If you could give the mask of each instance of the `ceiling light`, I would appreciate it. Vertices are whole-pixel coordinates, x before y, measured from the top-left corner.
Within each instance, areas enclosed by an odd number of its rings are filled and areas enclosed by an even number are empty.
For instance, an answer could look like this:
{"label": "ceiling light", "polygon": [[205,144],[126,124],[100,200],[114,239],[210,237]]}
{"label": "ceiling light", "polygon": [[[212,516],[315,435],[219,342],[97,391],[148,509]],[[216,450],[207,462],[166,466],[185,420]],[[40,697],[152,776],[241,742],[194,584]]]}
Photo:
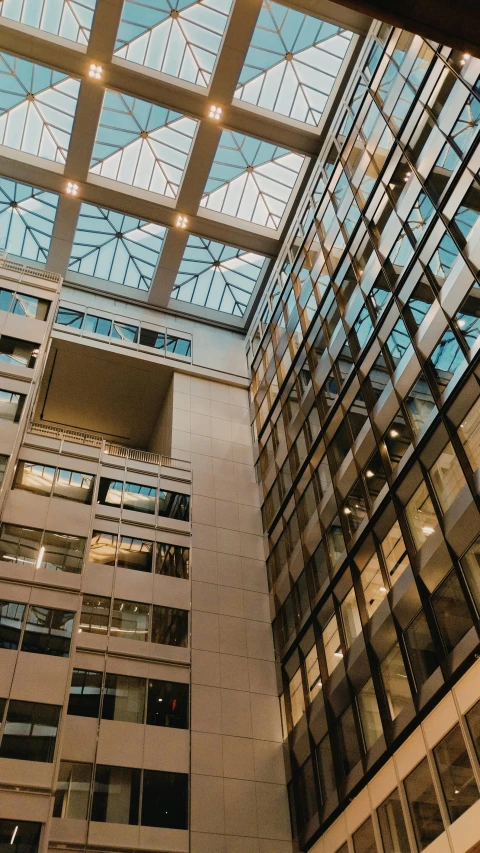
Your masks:
{"label": "ceiling light", "polygon": [[68,181],[66,189],[66,193],[75,196],[78,194],[79,189],[78,184]]}
{"label": "ceiling light", "polygon": [[379,589],[380,592],[385,593],[387,591],[385,587],[384,586],[380,586]]}
{"label": "ceiling light", "polygon": [[464,59],[468,59],[470,58],[470,54],[466,53],[464,53],[463,56]]}
{"label": "ceiling light", "polygon": [[221,117],[223,111],[222,108],[214,105],[211,105],[209,109],[209,118],[211,118],[218,121]]}
{"label": "ceiling light", "polygon": [[343,653],[339,650],[337,650],[334,654],[335,657],[339,658],[343,658]]}
{"label": "ceiling light", "polygon": [[176,226],[182,229],[185,229],[188,225],[188,219],[187,217],[182,215],[178,215],[176,223]]}
{"label": "ceiling light", "polygon": [[16,825],[13,831],[10,843],[12,845],[14,842],[16,835],[18,831],[18,825]]}
{"label": "ceiling light", "polygon": [[344,509],[344,514],[349,515],[347,514],[351,514],[351,512],[352,512],[350,508],[346,507]]}
{"label": "ceiling light", "polygon": [[465,319],[459,319],[458,318],[457,323],[460,328],[463,328],[465,325]]}
{"label": "ceiling light", "polygon": [[369,470],[367,470],[366,473],[366,477],[369,478],[373,478],[375,476],[373,471]]}
{"label": "ceiling light", "polygon": [[89,77],[96,79],[100,79],[102,78],[103,70],[102,66],[93,63],[90,65],[89,72]]}
{"label": "ceiling light", "polygon": [[45,547],[43,546],[42,545],[39,551],[36,563],[36,569],[40,569],[41,565],[45,551]]}
{"label": "ceiling light", "polygon": [[454,795],[455,793],[456,795],[460,793],[459,789],[455,789],[454,791]]}
{"label": "ceiling light", "polygon": [[426,525],[421,527],[422,531],[426,536],[429,536],[434,533],[434,528],[428,525]]}
{"label": "ceiling light", "polygon": [[395,438],[399,436],[399,432],[395,429],[391,429],[389,432],[390,437]]}

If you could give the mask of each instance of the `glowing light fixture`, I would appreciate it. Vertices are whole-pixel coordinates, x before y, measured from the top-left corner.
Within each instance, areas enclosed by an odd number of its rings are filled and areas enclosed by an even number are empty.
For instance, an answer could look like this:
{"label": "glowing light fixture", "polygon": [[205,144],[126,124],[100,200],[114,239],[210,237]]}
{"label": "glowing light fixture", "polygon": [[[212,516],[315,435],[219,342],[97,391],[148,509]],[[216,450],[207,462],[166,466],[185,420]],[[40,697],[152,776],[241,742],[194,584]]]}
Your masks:
{"label": "glowing light fixture", "polygon": [[66,189],[66,193],[73,196],[77,196],[78,194],[79,189],[78,184],[68,181]]}
{"label": "glowing light fixture", "polygon": [[374,477],[374,472],[369,469],[369,470],[366,471],[366,477],[369,478],[369,479]]}
{"label": "glowing light fixture", "polygon": [[36,563],[36,569],[39,569],[41,566],[45,551],[45,547],[43,546],[42,545],[39,551]]}
{"label": "glowing light fixture", "polygon": [[186,216],[180,215],[177,218],[176,224],[179,228],[183,229],[187,228],[188,224],[188,219]]}
{"label": "glowing light fixture", "polygon": [[421,528],[424,535],[429,536],[434,533],[434,528],[428,525],[425,525]]}
{"label": "glowing light fixture", "polygon": [[90,65],[89,72],[89,77],[100,80],[102,78],[103,70],[102,66],[93,63]]}
{"label": "glowing light fixture", "polygon": [[13,831],[10,843],[12,846],[13,844],[18,831],[18,825],[16,825]]}
{"label": "glowing light fixture", "polygon": [[391,429],[389,432],[390,437],[395,438],[399,436],[399,432],[395,429]]}
{"label": "glowing light fixture", "polygon": [[209,109],[209,118],[211,118],[218,121],[221,117],[223,111],[222,108],[214,105],[211,105]]}

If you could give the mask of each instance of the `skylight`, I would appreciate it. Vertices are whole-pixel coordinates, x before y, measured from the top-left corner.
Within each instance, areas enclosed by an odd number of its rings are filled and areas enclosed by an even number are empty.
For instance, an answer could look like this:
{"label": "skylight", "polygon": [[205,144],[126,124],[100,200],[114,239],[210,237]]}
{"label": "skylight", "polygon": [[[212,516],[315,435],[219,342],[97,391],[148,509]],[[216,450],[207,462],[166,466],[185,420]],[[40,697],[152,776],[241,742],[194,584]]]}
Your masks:
{"label": "skylight", "polygon": [[188,240],[184,255],[177,276],[172,294],[172,298],[213,309],[236,316],[243,316],[250,300],[253,291],[261,273],[265,260],[263,256],[200,237],[191,234]]}
{"label": "skylight", "polygon": [[305,158],[288,150],[260,140],[231,131],[223,131],[206,186],[206,192],[201,201],[201,206],[222,213],[273,229],[278,228]]}
{"label": "skylight", "polygon": [[33,187],[16,182],[0,176],[0,249],[10,254],[30,260],[45,263],[48,255],[54,224],[58,200],[58,195]]}
{"label": "skylight", "polygon": [[173,198],[177,195],[189,154],[197,122],[178,113],[123,94],[106,91],[90,168],[92,173]]}
{"label": "skylight", "polygon": [[63,164],[66,160],[79,88],[79,82],[56,71],[4,53],[0,53],[0,144]]}
{"label": "skylight", "polygon": [[95,6],[97,0],[0,0],[0,16],[10,19],[84,45],[88,44]]}
{"label": "skylight", "polygon": [[161,0],[125,0],[115,51],[116,56],[201,86],[208,86],[210,81],[232,4],[232,0]]}
{"label": "skylight", "polygon": [[69,270],[148,292],[156,267],[166,231],[165,227],[110,210],[83,203],[81,207],[69,265]]}
{"label": "skylight", "polygon": [[269,0],[264,1],[241,74],[235,97],[247,102],[311,125],[318,124],[340,69],[353,33],[315,17],[309,16]]}

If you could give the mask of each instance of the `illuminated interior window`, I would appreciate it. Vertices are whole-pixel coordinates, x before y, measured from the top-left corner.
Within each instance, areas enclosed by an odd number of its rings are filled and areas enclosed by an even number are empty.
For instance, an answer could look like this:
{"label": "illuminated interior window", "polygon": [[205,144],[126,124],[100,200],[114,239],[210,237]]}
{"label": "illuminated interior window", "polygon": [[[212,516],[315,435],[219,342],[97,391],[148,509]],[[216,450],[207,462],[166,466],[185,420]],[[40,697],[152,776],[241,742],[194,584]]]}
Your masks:
{"label": "illuminated interior window", "polygon": [[204,0],[196,2],[185,0],[126,0],[118,33],[115,51],[116,56],[204,87],[209,85],[233,0]]}
{"label": "illuminated interior window", "polygon": [[90,167],[92,173],[172,198],[177,195],[189,154],[197,122],[177,112],[122,94],[106,91]]}
{"label": "illuminated interior window", "polygon": [[348,31],[315,17],[309,16],[269,0],[264,1],[241,74],[235,97],[249,103],[312,125],[318,124],[333,86],[340,71],[352,34]]}
{"label": "illuminated interior window", "polygon": [[58,200],[58,195],[1,177],[0,182],[0,249],[10,254],[30,260],[41,262],[46,262],[50,245]]}
{"label": "illuminated interior window", "polygon": [[3,0],[0,4],[0,16],[4,17],[84,45],[88,43],[95,8],[96,0]]}
{"label": "illuminated interior window", "polygon": [[205,194],[201,201],[201,206],[208,209],[273,229],[278,229],[305,158],[283,148],[233,131],[223,131],[207,182]]}
{"label": "illuminated interior window", "polygon": [[200,237],[190,235],[175,283],[172,297],[176,299],[227,313],[236,316],[243,316],[248,305],[250,298],[264,266],[265,257]]}
{"label": "illuminated interior window", "polygon": [[65,164],[79,89],[79,82],[53,70],[4,53],[0,53],[0,144],[59,163]]}
{"label": "illuminated interior window", "polygon": [[69,265],[69,270],[148,292],[166,231],[165,227],[106,209],[83,203],[81,208]]}

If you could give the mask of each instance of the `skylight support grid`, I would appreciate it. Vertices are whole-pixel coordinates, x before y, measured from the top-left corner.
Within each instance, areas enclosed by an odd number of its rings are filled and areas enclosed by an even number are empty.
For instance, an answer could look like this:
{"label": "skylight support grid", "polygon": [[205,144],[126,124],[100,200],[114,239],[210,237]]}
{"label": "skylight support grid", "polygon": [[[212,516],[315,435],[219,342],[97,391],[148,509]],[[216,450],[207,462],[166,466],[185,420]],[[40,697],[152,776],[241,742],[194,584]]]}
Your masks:
{"label": "skylight support grid", "polygon": [[66,39],[82,45],[88,44],[96,4],[96,0],[0,0],[0,16]]}

